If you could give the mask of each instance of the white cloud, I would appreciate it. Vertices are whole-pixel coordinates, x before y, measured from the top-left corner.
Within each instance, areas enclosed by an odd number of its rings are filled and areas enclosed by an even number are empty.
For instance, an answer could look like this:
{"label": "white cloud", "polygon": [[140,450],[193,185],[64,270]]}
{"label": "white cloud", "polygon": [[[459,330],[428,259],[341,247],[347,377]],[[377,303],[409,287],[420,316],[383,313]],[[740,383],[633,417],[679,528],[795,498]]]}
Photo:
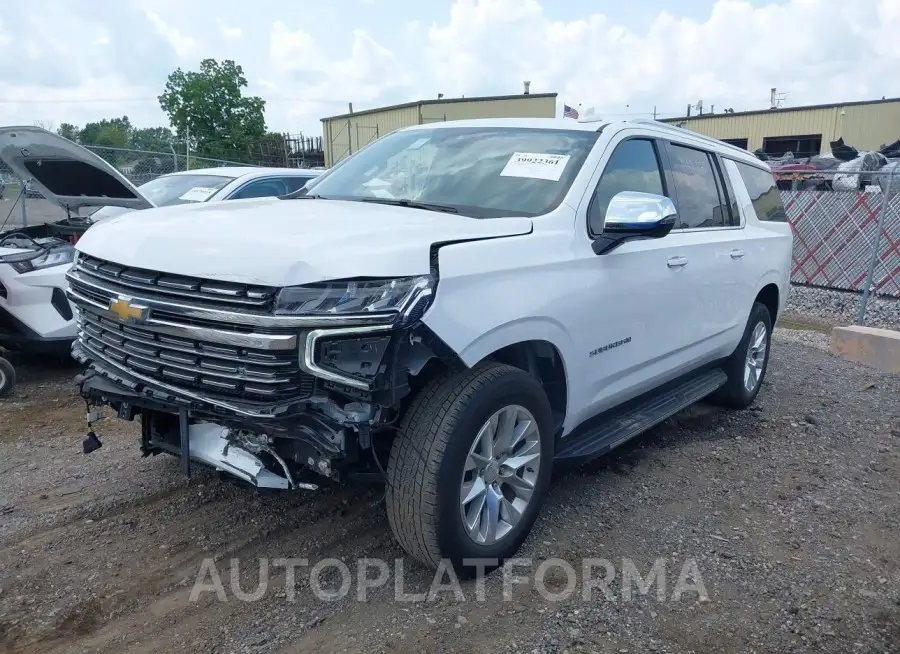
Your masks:
{"label": "white cloud", "polygon": [[2,20],[0,20],[0,48],[4,48],[12,43],[12,39],[10,35],[7,31]]}
{"label": "white cloud", "polygon": [[328,57],[325,43],[321,43],[302,27],[292,30],[284,23],[276,20],[271,30],[268,68],[275,79],[267,77],[265,84],[270,88],[279,88],[280,92],[269,97],[272,113],[278,112],[289,122],[302,123],[307,130],[323,115],[346,111],[347,102],[358,102],[371,105],[384,94],[410,85],[411,77],[407,62],[403,61],[393,52],[373,39],[365,30],[353,30],[350,51],[346,57]]}
{"label": "white cloud", "polygon": [[242,28],[230,26],[220,18],[216,20],[220,34],[227,40],[239,40],[244,37]]}
{"label": "white cloud", "polygon": [[788,92],[792,104],[880,97],[899,90],[890,87],[890,71],[900,63],[895,35],[900,25],[900,2],[881,0],[862,6],[837,0],[796,0],[782,5],[756,6],[741,0],[718,0],[706,21],[680,19],[664,11],[644,31],[617,25],[599,13],[568,21],[552,20],[537,0],[457,0],[448,23],[430,27],[427,65],[447,94],[455,95],[492,86],[498,91],[514,89],[520,79],[532,79],[532,90],[557,90],[568,103],[582,102],[612,113],[652,112],[654,106],[664,113],[682,113],[688,102],[703,100],[706,106],[753,108],[763,107],[772,86]]}
{"label": "white cloud", "polygon": [[[274,3],[255,12],[236,0],[141,0],[137,4],[115,3],[98,19],[91,0],[37,0],[26,7],[13,4],[0,22],[0,120],[29,124],[36,119],[77,123],[127,113],[137,125],[165,123],[156,100],[173,68],[195,69],[202,57],[231,58],[243,66],[251,91],[267,99],[267,122],[272,129],[319,133],[320,117],[345,111],[349,101],[358,109],[428,97],[520,93],[522,80],[531,80],[531,92],[558,91],[561,103],[589,105],[606,114],[681,114],[689,102],[739,110],[765,107],[771,86],[788,93],[789,105],[900,96],[896,73],[900,65],[900,0],[872,0],[862,3],[834,0],[709,0],[705,13],[693,5],[690,18],[674,7],[653,16],[620,2],[605,15],[592,9],[597,3],[579,0],[567,4],[564,21],[559,3],[543,0],[445,0],[420,4],[415,12],[381,1],[376,12],[360,10],[360,0],[335,0],[330,3]],[[34,5],[53,2],[54,11],[36,11]],[[79,39],[58,38],[60,33],[79,34]]]}
{"label": "white cloud", "polygon": [[181,58],[187,58],[192,56],[197,50],[197,41],[193,38],[184,34],[180,29],[172,26],[168,23],[158,14],[150,9],[145,12],[156,32],[166,40],[177,55]]}

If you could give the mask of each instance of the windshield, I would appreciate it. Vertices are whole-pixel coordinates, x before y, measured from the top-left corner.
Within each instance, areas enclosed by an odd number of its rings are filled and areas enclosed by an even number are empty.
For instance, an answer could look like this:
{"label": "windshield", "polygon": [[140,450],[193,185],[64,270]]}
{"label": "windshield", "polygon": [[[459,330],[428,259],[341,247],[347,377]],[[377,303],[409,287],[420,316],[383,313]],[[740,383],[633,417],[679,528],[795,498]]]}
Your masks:
{"label": "windshield", "polygon": [[158,207],[206,201],[222,188],[234,179],[233,177],[214,175],[171,174],[158,177],[137,187],[141,194]]}
{"label": "windshield", "polygon": [[310,185],[310,197],[362,201],[375,198],[390,202],[398,200],[451,207],[464,215],[481,218],[512,216],[535,216],[549,212],[559,205],[598,137],[596,132],[570,130],[494,127],[453,127],[394,132],[376,141],[350,158],[321,179]]}

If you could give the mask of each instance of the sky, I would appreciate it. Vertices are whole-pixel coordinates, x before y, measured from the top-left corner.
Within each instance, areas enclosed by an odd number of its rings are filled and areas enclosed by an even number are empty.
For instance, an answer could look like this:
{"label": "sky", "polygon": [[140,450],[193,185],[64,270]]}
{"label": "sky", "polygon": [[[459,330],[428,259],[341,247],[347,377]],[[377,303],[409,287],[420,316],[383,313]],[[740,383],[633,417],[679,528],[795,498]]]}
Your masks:
{"label": "sky", "polygon": [[250,84],[246,92],[265,98],[267,126],[275,131],[321,135],[320,118],[346,112],[349,101],[356,110],[427,98],[521,93],[522,81],[531,80],[531,92],[558,92],[560,114],[563,102],[610,116],[683,116],[688,104],[743,110],[768,108],[771,87],[785,94],[783,106],[900,97],[900,0],[390,0],[33,0],[9,3],[0,14],[0,124],[57,126],[125,115],[139,128],[169,123],[156,101],[173,69],[196,70],[202,58],[232,59],[242,66]]}

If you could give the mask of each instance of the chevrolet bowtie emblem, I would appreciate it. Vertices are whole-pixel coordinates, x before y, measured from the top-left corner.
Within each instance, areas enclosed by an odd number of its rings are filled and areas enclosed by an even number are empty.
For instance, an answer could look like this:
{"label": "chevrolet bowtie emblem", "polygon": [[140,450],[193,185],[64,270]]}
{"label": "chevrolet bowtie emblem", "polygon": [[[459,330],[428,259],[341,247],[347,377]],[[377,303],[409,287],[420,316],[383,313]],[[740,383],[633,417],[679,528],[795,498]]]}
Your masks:
{"label": "chevrolet bowtie emblem", "polygon": [[110,301],[109,307],[109,311],[116,315],[121,321],[130,323],[142,321],[146,319],[149,312],[148,308],[130,303],[129,299],[121,296]]}

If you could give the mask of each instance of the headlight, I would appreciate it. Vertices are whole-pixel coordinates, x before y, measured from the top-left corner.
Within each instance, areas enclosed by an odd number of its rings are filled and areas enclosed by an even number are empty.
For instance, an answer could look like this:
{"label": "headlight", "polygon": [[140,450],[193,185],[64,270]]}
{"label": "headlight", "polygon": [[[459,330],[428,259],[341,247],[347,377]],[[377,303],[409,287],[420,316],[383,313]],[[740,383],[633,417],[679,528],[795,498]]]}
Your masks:
{"label": "headlight", "polygon": [[403,313],[409,309],[420,316],[426,307],[433,290],[435,281],[431,275],[412,277],[375,280],[347,280],[285,288],[278,294],[275,310],[278,315],[304,315],[317,316],[376,313]]}
{"label": "headlight", "polygon": [[0,262],[10,264],[15,270],[21,274],[43,269],[72,263],[74,259],[75,249],[69,245],[64,247],[12,255],[0,258]]}

